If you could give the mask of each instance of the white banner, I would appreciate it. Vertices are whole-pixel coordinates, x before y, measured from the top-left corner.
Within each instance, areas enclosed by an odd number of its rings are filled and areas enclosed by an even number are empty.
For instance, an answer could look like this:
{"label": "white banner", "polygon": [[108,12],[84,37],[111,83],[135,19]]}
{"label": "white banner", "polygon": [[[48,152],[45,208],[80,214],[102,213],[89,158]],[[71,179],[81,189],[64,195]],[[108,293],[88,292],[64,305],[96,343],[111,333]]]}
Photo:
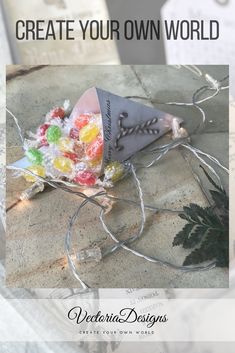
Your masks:
{"label": "white banner", "polygon": [[0,325],[0,340],[9,342],[20,341],[37,342],[50,341],[137,341],[200,342],[230,342],[234,341],[235,313],[235,300],[229,299],[208,300],[204,299],[176,299],[144,300],[132,306],[129,301],[124,299],[117,300],[109,299],[102,300],[80,299],[78,295],[70,299],[64,300],[53,299],[23,300],[14,299],[8,300],[1,300]]}

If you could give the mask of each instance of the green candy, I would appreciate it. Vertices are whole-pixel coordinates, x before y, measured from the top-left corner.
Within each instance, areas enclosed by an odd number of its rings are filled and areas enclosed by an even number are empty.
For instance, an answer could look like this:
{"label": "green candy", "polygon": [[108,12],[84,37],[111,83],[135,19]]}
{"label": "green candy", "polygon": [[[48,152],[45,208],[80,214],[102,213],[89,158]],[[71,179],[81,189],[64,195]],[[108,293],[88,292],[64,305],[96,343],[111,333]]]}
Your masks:
{"label": "green candy", "polygon": [[25,153],[28,159],[32,164],[39,165],[42,163],[43,159],[43,155],[38,149],[34,148],[30,148],[25,152],[27,153]]}
{"label": "green candy", "polygon": [[122,178],[124,171],[124,167],[120,162],[116,161],[109,163],[106,167],[104,171],[106,179],[109,180],[113,180],[111,181],[116,182]]}
{"label": "green candy", "polygon": [[58,126],[54,125],[53,125],[49,127],[46,132],[46,138],[49,144],[50,143],[55,143],[59,140],[62,135],[61,130]]}

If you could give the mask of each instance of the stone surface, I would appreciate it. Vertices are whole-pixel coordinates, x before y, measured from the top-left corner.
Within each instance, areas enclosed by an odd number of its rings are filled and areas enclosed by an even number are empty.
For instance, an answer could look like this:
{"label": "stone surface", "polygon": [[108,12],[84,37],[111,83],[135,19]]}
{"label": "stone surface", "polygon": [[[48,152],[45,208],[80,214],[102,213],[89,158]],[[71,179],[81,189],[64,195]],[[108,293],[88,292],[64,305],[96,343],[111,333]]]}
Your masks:
{"label": "stone surface", "polygon": [[[149,98],[143,103],[151,105],[153,99],[185,101],[190,98],[192,91],[201,86],[202,81],[187,71],[183,74],[173,67],[157,66],[79,66],[62,66],[58,67],[48,67],[13,78],[7,83],[7,105],[17,116],[23,131],[34,131],[43,120],[43,116],[54,106],[62,103],[64,99],[70,99],[72,107],[83,91],[92,86],[96,86],[120,95],[137,95]],[[69,220],[82,200],[61,190],[46,189],[32,200],[17,203],[20,192],[28,186],[23,178],[14,179],[8,171],[7,186],[7,227],[6,260],[7,285],[15,287],[78,287],[79,283],[73,277],[67,266],[64,248],[64,240]],[[78,268],[83,280],[92,287],[108,288],[121,287],[228,287],[228,270],[218,269],[197,273],[183,273],[157,264],[153,264],[122,249],[99,263],[80,264]],[[193,201],[204,206],[207,202],[182,153],[174,149],[155,166],[147,170],[142,168],[138,173],[143,189],[145,204],[153,204],[158,207],[179,209]],[[141,239],[132,247],[146,254],[181,265],[188,252],[179,247],[172,248],[171,244],[175,234],[181,229],[184,223],[176,214],[168,213],[157,214],[147,210],[146,228]],[[213,153],[227,163],[228,145],[226,131],[228,124],[228,111],[226,90],[213,101],[207,102],[208,120],[214,119],[215,128],[206,130],[208,134],[193,137],[193,142],[198,146]],[[104,250],[113,243],[104,232],[98,218],[100,213],[94,206],[86,205],[74,227],[73,238],[74,249],[98,245]],[[110,227],[117,232],[120,239],[124,239],[137,231],[140,224],[140,212],[138,207],[122,202],[114,203],[112,212],[106,215],[105,219]],[[12,120],[7,115],[7,161],[11,163],[22,156],[19,139]],[[130,177],[118,183],[110,193],[119,197],[129,198],[138,201],[135,185]],[[162,106],[157,107],[183,117],[190,127],[193,123],[194,115],[188,114],[187,109]],[[222,77],[226,72],[226,68],[217,66],[212,69]],[[165,136],[161,142],[169,141],[169,137]]]}
{"label": "stone surface", "polygon": [[[162,66],[160,70],[158,66],[144,66],[140,65],[134,67],[134,70],[141,83],[145,89],[147,95],[152,101],[161,102],[191,102],[193,93],[199,88],[208,83],[204,79],[198,77],[190,71],[185,68],[176,69],[176,66]],[[228,90],[224,90],[211,101],[210,100],[205,102],[201,105],[205,112],[207,121],[204,132],[228,132],[229,120],[228,121],[229,106]],[[186,108],[184,107],[154,103],[154,105],[160,109],[181,117],[185,119],[185,126],[190,133],[197,127],[201,120],[201,114],[194,108],[190,107]],[[207,73],[219,81],[228,75],[228,66],[224,65],[212,65],[210,66],[198,66],[203,73]],[[225,81],[226,86],[229,81]],[[207,96],[202,96],[203,98]]]}

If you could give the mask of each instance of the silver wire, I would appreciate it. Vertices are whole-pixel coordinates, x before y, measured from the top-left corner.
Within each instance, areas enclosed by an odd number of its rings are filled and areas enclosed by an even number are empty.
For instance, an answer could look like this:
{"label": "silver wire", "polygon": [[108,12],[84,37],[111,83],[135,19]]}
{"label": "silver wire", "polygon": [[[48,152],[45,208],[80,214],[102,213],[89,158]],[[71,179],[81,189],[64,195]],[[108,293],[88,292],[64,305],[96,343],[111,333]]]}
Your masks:
{"label": "silver wire", "polygon": [[15,123],[18,130],[18,134],[21,140],[22,144],[22,148],[24,148],[24,139],[22,131],[20,126],[18,120],[14,114],[6,107],[6,110],[11,116],[14,120]]}
{"label": "silver wire", "polygon": [[132,253],[132,254],[145,259],[146,260],[150,262],[155,263],[172,268],[177,270],[181,270],[187,272],[203,271],[206,270],[216,267],[216,262],[214,261],[204,266],[180,266],[170,263],[170,262],[146,255],[127,246],[126,244],[129,243],[128,241],[122,242],[119,241],[113,233],[107,226],[103,218],[104,212],[105,211],[101,210],[100,215],[100,220],[104,229],[109,236],[118,244],[118,248],[120,246],[124,249]]}

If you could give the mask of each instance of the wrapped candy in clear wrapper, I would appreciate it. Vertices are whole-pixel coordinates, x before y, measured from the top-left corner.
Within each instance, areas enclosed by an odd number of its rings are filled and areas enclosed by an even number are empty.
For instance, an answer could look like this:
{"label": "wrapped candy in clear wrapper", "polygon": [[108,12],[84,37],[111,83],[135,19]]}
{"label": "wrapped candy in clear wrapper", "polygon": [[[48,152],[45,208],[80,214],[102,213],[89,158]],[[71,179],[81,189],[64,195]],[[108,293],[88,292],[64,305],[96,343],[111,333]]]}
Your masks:
{"label": "wrapped candy in clear wrapper", "polygon": [[127,160],[137,152],[156,140],[171,129],[173,120],[177,120],[180,125],[182,120],[171,115],[94,87],[89,89],[83,94],[74,107],[70,115],[68,111],[68,101],[65,101],[64,106],[54,108],[46,115],[45,122],[39,126],[35,134],[31,134],[35,141],[25,141],[25,158],[15,164],[27,169],[32,174],[24,173],[25,179],[30,182],[36,182],[37,176],[44,178],[65,180],[74,184],[84,186],[111,186],[125,175],[128,171]]}

